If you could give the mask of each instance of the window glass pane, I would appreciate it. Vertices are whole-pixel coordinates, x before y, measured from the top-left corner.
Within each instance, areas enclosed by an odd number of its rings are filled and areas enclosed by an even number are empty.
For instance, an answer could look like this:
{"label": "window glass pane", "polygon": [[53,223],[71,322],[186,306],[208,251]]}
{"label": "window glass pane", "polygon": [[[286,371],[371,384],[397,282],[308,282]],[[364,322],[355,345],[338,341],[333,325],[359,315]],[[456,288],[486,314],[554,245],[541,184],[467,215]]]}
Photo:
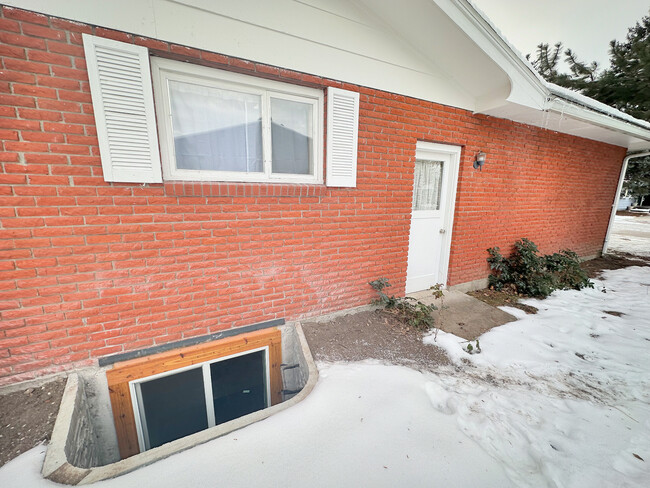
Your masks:
{"label": "window glass pane", "polygon": [[266,397],[265,365],[266,361],[264,350],[211,364],[211,375],[214,403],[215,421],[217,425],[267,407]]}
{"label": "window glass pane", "polygon": [[271,103],[272,139],[272,173],[299,174],[305,175],[313,174],[312,158],[313,150],[312,105],[294,101],[272,98]]}
{"label": "window glass pane", "polygon": [[415,166],[414,185],[413,210],[440,210],[441,183],[443,170],[443,161],[416,160]]}
{"label": "window glass pane", "polygon": [[177,169],[246,172],[263,172],[261,105],[261,96],[169,80],[169,85],[176,163]]}
{"label": "window glass pane", "polygon": [[152,448],[202,430],[208,428],[202,369],[198,368],[144,382],[140,385],[150,446]]}

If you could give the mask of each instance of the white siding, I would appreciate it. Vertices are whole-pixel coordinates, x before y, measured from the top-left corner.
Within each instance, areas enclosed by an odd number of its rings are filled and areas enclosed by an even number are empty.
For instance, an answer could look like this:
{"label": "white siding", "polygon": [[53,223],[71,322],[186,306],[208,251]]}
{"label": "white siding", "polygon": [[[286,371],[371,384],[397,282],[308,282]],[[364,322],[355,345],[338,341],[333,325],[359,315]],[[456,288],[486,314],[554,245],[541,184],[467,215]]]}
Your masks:
{"label": "white siding", "polygon": [[[359,2],[340,0],[219,0],[150,0],[146,1],[120,0],[69,0],[63,1],[39,0],[9,0],[4,3],[53,15],[155,38],[277,66],[473,110],[475,99],[461,88],[462,84],[452,78],[373,13]],[[431,25],[431,43],[445,43],[445,39],[436,39]]]}

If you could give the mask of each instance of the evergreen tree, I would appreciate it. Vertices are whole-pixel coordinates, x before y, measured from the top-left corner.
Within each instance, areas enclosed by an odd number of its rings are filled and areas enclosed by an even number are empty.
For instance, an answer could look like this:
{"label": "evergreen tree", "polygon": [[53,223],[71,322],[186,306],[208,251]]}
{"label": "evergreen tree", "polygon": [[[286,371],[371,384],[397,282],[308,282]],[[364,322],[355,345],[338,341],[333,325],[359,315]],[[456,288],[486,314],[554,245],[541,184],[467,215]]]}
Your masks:
{"label": "evergreen tree", "polygon": [[[531,60],[530,54],[526,56],[536,70],[548,81],[577,91],[638,118],[650,121],[650,14],[628,30],[625,41],[621,42],[614,40],[610,42],[610,66],[602,72],[598,72],[598,64],[594,62],[588,64],[579,60],[575,52],[568,48],[562,53],[562,44],[557,42],[552,50],[547,43],[539,43],[535,58]],[[568,64],[570,73],[563,73],[557,68],[562,54]]]}
{"label": "evergreen tree", "polygon": [[629,30],[625,42],[610,41],[610,66],[602,75],[592,90],[585,90],[585,94],[640,119],[650,120],[650,15],[645,17]]}
{"label": "evergreen tree", "polygon": [[[549,44],[540,43],[537,48],[535,59],[530,60],[530,55],[525,56],[543,78],[552,83],[577,91],[639,119],[650,121],[650,14],[629,29],[625,40],[621,42],[614,40],[610,41],[610,66],[599,73],[597,62],[583,63],[571,49],[562,50],[562,43],[556,43],[553,48],[549,48]],[[623,195],[634,196],[640,205],[648,204],[650,199],[650,156],[630,163],[627,170],[623,188]],[[569,67],[569,73],[562,73],[558,68],[561,58],[561,52]]]}
{"label": "evergreen tree", "polygon": [[558,69],[558,64],[560,60],[560,54],[562,47],[562,43],[559,42],[555,44],[553,49],[549,49],[549,44],[545,43],[540,43],[537,47],[536,58],[532,60],[530,58],[530,54],[526,54],[526,58],[540,75],[549,82],[564,86],[563,81],[569,76],[565,75],[561,75]]}
{"label": "evergreen tree", "polygon": [[600,82],[598,76],[598,63],[595,61],[589,64],[584,63],[580,61],[575,53],[571,49],[567,49],[564,54],[569,65],[570,72],[571,72],[569,87],[587,94],[592,91],[594,86]]}

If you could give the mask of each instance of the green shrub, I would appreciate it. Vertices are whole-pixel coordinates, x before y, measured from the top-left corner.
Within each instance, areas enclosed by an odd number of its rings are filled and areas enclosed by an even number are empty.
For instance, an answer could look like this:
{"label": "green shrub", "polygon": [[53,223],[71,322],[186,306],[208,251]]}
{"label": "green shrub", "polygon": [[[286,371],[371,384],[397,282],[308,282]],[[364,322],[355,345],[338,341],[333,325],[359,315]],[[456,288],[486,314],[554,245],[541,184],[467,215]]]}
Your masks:
{"label": "green shrub", "polygon": [[394,312],[402,320],[410,326],[420,330],[428,330],[434,326],[434,319],[432,315],[433,311],[438,310],[434,304],[427,305],[417,299],[410,297],[402,297],[389,296],[382,290],[391,286],[389,282],[386,278],[380,278],[368,283],[378,293],[379,298],[373,301],[374,304],[378,304],[382,306],[387,310]]}
{"label": "green shrub", "polygon": [[593,288],[593,284],[580,266],[578,255],[573,251],[565,250],[549,255],[540,256],[536,245],[530,240],[524,238],[515,242],[515,249],[511,256],[507,258],[502,256],[498,247],[491,248],[487,250],[490,255],[487,260],[493,273],[488,280],[490,287],[500,291],[506,288],[510,288],[517,293],[534,297],[545,297],[551,294],[555,289],[574,289],[579,290],[586,287]]}

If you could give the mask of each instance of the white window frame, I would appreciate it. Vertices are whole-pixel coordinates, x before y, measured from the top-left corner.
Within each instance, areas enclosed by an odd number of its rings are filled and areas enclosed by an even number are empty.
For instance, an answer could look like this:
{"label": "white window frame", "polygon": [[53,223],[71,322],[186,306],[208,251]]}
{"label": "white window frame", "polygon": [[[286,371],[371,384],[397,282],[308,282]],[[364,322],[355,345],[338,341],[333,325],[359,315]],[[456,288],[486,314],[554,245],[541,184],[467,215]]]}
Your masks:
{"label": "white window frame", "polygon": [[207,421],[208,428],[216,426],[210,366],[215,363],[258,352],[264,350],[264,371],[266,395],[266,409],[271,405],[271,397],[269,351],[268,345],[253,349],[176,369],[129,381],[129,386],[140,452],[151,449],[148,432],[144,407],[141,390],[141,384],[164,377],[195,369],[202,369]]}
{"label": "white window frame", "polygon": [[[155,101],[162,161],[163,174],[164,180],[189,181],[206,181],[300,183],[323,184],[323,134],[324,94],[323,90],[289,84],[187,63],[152,56],[151,61]],[[261,96],[262,106],[263,173],[254,173],[177,169],[176,163],[169,90],[169,81],[176,81],[223,89]],[[314,170],[312,175],[304,175],[280,173],[272,174],[271,119],[271,97],[311,104],[312,108],[313,146],[311,166]]]}

